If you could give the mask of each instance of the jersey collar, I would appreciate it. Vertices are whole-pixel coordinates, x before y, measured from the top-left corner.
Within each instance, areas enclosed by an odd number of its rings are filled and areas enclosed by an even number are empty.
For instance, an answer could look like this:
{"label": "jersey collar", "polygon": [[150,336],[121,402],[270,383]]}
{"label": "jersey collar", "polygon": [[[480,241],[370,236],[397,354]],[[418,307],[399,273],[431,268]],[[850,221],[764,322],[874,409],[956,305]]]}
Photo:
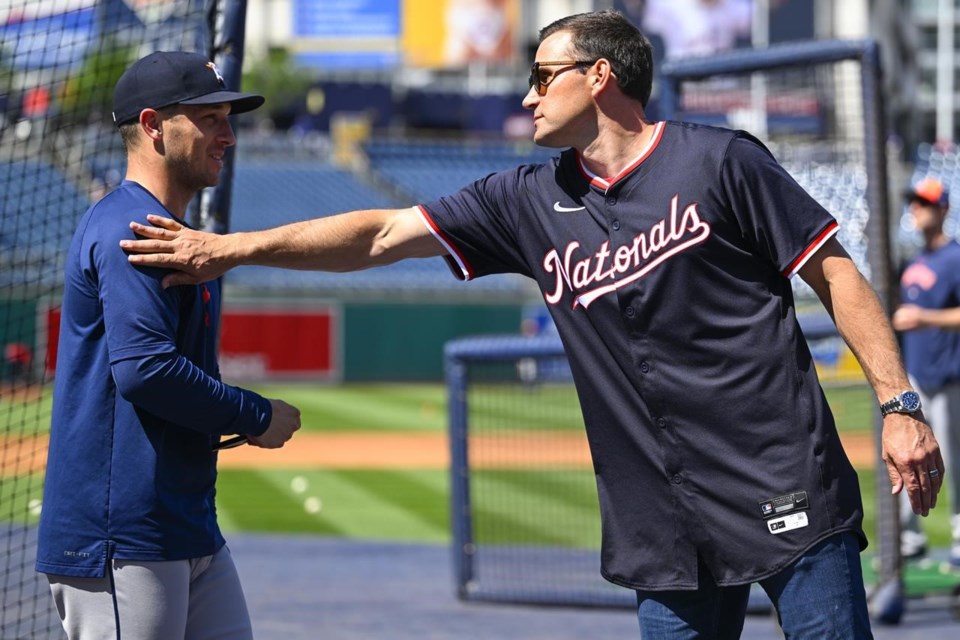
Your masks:
{"label": "jersey collar", "polygon": [[578,151],[576,153],[576,162],[580,172],[592,185],[606,191],[617,182],[629,174],[641,164],[642,164],[658,145],[663,133],[665,125],[665,121],[659,121],[654,126],[654,132],[647,145],[638,156],[612,178],[603,178],[595,174],[585,167]]}

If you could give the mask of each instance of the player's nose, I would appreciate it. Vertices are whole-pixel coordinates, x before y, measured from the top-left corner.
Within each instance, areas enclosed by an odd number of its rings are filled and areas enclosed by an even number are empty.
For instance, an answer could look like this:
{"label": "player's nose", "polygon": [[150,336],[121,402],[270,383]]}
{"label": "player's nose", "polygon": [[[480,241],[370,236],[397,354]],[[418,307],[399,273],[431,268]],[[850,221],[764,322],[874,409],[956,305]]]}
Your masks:
{"label": "player's nose", "polygon": [[527,93],[522,101],[522,106],[526,109],[531,110],[535,109],[539,102],[540,97],[535,90],[535,86],[531,86]]}
{"label": "player's nose", "polygon": [[225,120],[223,128],[221,129],[219,137],[222,143],[226,146],[234,146],[237,140],[234,132],[229,120]]}

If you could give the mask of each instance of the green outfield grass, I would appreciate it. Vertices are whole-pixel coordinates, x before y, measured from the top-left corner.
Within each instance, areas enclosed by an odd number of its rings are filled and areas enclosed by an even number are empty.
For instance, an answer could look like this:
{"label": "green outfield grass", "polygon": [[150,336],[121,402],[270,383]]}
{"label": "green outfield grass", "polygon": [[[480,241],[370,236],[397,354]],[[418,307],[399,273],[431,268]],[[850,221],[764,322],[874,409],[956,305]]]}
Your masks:
{"label": "green outfield grass", "polygon": [[38,398],[27,401],[0,393],[0,436],[10,436],[21,437],[47,433],[49,429],[52,403],[52,385],[40,391]]}
{"label": "green outfield grass", "polygon": [[443,431],[446,427],[446,390],[442,384],[355,384],[331,386],[321,386],[305,384],[250,386],[252,390],[266,397],[284,400],[300,409],[303,429],[316,432],[373,431]]}
{"label": "green outfield grass", "polygon": [[[442,542],[449,540],[449,473],[437,470],[312,469],[222,470],[219,483],[218,510],[225,531],[290,532],[372,539]],[[592,475],[589,471],[477,472],[473,489],[514,492],[509,513],[498,506],[478,515],[477,537],[486,541],[519,542],[539,540],[578,546],[585,540],[599,540],[599,521]],[[393,431],[445,432],[447,425],[446,389],[442,384],[357,384],[333,386],[292,384],[256,386],[255,390],[267,397],[284,399],[301,409],[305,432]],[[568,388],[549,388],[535,401],[551,408],[545,413],[528,400],[530,389],[516,385],[491,389],[500,398],[481,407],[481,418],[529,425],[535,428],[580,429],[575,394]],[[875,401],[869,389],[854,386],[827,389],[840,431],[870,432]],[[0,434],[21,437],[49,430],[50,400],[48,393],[32,403],[12,403],[0,397]],[[15,513],[17,521],[36,522],[36,503],[41,497],[40,475],[0,478],[0,504],[4,504],[4,518]],[[946,546],[950,540],[946,509],[938,509],[925,521],[933,546]],[[860,470],[868,533],[874,530],[875,492],[873,471]],[[554,526],[562,522],[583,522],[580,528]],[[543,519],[537,510],[545,509],[554,517]]]}
{"label": "green outfield grass", "polygon": [[367,539],[430,542],[446,542],[449,538],[448,473],[437,470],[348,470],[284,469],[251,471],[225,470],[219,474],[217,503],[219,520],[224,531],[245,531],[297,533]]}

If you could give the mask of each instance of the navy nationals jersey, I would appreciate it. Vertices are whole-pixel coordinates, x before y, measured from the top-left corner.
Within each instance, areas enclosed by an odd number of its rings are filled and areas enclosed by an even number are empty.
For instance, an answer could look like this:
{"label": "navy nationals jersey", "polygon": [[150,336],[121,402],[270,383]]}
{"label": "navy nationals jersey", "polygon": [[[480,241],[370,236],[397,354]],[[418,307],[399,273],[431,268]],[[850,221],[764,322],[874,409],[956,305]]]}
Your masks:
{"label": "navy nationals jersey", "polygon": [[856,531],[865,547],[858,479],[844,452],[796,318],[790,278],[838,230],[836,220],[801,189],[757,140],[741,132],[677,123],[658,123],[649,149],[612,179],[591,174],[573,149],[544,165],[528,165],[488,176],[453,195],[420,206],[421,216],[449,253],[448,260],[463,279],[501,272],[518,272],[537,280],[570,358],[593,458],[602,516],[602,575],[626,587],[655,590],[696,588],[698,554],[721,586],[753,582],[778,572],[817,542],[839,531]]}

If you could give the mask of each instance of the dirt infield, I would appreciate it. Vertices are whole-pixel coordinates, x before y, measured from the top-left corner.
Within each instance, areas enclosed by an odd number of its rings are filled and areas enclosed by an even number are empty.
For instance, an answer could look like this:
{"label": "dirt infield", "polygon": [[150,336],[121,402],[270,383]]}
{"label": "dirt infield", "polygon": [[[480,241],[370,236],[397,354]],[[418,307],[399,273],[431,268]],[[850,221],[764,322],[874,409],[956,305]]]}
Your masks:
{"label": "dirt infield", "polygon": [[[341,434],[298,434],[284,449],[266,450],[248,446],[222,451],[219,460],[219,468],[270,467],[383,468],[406,469],[449,469],[449,445],[446,433],[410,433],[354,432]],[[581,434],[532,433],[500,437],[496,439],[472,438],[470,444],[471,464],[480,467],[589,467],[591,463],[586,442]],[[843,437],[844,447],[853,465],[858,468],[873,468],[875,459],[873,437],[868,434],[851,434]]]}
{"label": "dirt infield", "polygon": [[[445,469],[449,467],[449,447],[446,433],[394,432],[353,432],[349,433],[301,433],[281,449],[270,450],[247,446],[221,451],[218,467],[225,469],[250,468],[291,468],[304,467],[335,468]],[[530,468],[557,467],[585,468],[590,466],[589,450],[581,434],[559,434],[550,432],[520,434],[496,438],[475,438],[471,440],[471,464],[480,467]],[[43,470],[46,462],[47,437],[10,438],[0,436],[0,478]],[[856,468],[870,468],[874,466],[873,439],[869,434],[849,434],[842,437],[848,456]]]}

